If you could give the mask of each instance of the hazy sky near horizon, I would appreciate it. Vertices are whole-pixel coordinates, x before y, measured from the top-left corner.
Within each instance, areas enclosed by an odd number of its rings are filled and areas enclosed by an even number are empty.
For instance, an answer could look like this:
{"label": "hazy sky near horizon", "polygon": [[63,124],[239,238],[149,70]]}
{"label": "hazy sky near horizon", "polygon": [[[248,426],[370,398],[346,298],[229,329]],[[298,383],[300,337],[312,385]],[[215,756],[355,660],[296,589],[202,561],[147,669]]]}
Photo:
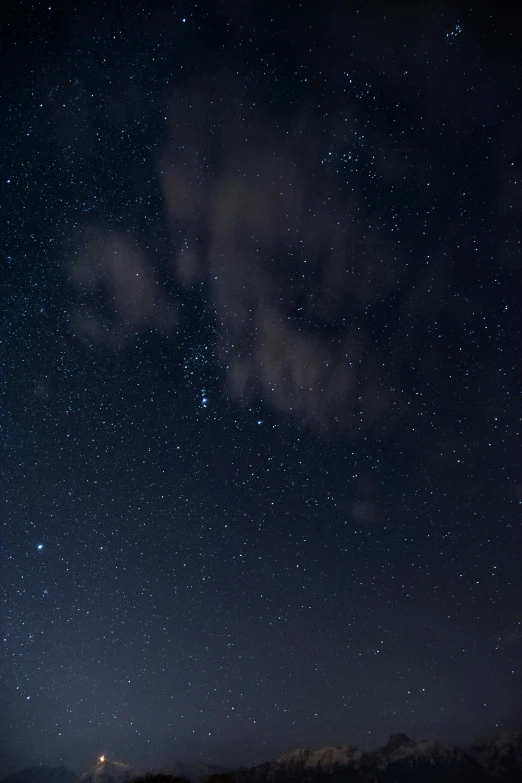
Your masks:
{"label": "hazy sky near horizon", "polygon": [[231,2],[9,3],[2,24],[2,318],[0,338],[0,461],[3,612],[0,666],[1,772],[41,763],[85,770],[101,754],[146,768],[187,758],[229,765],[252,764],[299,746],[352,743],[374,748],[392,732],[460,740],[518,726],[522,643],[520,380],[522,116],[519,10],[483,12],[442,2],[400,11],[386,4]]}

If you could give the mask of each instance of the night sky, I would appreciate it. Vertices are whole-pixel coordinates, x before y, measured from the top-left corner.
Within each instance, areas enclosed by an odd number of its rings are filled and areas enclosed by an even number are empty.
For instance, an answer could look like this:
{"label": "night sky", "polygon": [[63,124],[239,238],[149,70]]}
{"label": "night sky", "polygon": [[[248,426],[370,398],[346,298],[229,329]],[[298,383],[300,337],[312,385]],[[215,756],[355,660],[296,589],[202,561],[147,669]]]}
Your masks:
{"label": "night sky", "polygon": [[522,251],[522,67],[519,52],[521,13],[493,3],[489,10],[444,5],[311,2],[194,2],[7,3],[1,19],[1,143],[0,518],[2,534],[1,772],[39,763],[86,769],[101,755],[144,767],[191,759],[232,765],[253,764],[303,745],[347,744],[375,747],[395,731],[459,741],[520,726],[522,626],[520,403],[520,323]]}

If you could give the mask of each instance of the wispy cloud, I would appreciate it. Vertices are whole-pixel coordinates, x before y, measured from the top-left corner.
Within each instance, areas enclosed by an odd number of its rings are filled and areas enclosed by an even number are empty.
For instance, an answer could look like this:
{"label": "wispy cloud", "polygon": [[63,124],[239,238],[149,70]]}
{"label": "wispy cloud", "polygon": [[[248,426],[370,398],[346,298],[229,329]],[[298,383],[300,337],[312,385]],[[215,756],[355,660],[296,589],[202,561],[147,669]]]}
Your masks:
{"label": "wispy cloud", "polygon": [[95,345],[102,345],[118,349],[129,343],[139,334],[145,331],[168,332],[176,323],[176,305],[162,294],[150,264],[138,242],[127,234],[106,229],[96,228],[82,234],[79,240],[80,249],[70,268],[71,279],[78,291],[80,302],[71,313],[71,330],[81,339]]}

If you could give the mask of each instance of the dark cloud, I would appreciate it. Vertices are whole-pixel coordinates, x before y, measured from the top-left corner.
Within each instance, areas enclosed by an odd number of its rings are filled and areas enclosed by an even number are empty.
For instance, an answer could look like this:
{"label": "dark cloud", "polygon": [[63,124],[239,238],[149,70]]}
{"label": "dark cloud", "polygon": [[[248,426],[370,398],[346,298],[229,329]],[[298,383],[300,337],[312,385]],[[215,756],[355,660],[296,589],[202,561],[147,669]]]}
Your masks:
{"label": "dark cloud", "polygon": [[95,345],[105,345],[115,349],[121,348],[143,331],[167,332],[174,327],[176,307],[162,293],[149,262],[139,244],[131,235],[106,229],[94,228],[81,237],[80,249],[70,268],[71,280],[80,293],[83,301],[71,314],[71,326],[73,333],[81,339]]}
{"label": "dark cloud", "polygon": [[[454,79],[458,49],[457,19],[432,24],[424,14],[410,15],[404,30],[399,17],[388,20],[380,35],[395,48],[382,71],[374,19],[358,18],[359,39],[351,42],[354,56],[345,73],[335,75],[340,97],[335,106],[310,106],[304,93],[283,111],[272,108],[269,94],[243,75],[219,70],[191,80],[174,92],[167,114],[171,137],[158,156],[156,168],[171,245],[170,270],[180,289],[205,282],[217,317],[219,354],[226,368],[226,389],[236,400],[260,399],[322,433],[353,433],[376,423],[386,428],[402,419],[412,396],[402,378],[414,364],[419,376],[434,379],[444,355],[439,319],[460,323],[473,318],[482,305],[477,287],[456,301],[449,296],[457,274],[448,263],[448,255],[477,252],[477,243],[463,247],[454,228],[474,206],[469,193],[469,172],[459,171],[458,133],[478,128],[480,117],[462,121],[462,106],[477,96],[468,96],[468,76]],[[102,288],[113,295],[114,305],[107,317],[87,305],[74,312],[73,331],[92,342],[121,346],[141,330],[168,331],[174,325],[173,305],[161,293],[150,266],[135,240],[103,231],[73,265],[73,280],[89,295]],[[497,203],[507,225],[512,219],[512,183],[505,177]],[[440,66],[440,82],[424,80],[434,69],[421,58],[426,42]],[[347,45],[347,26],[325,31],[334,48]],[[491,87],[478,80],[488,105]],[[383,122],[373,112],[376,96]],[[506,240],[516,241],[515,225]],[[426,351],[426,334],[432,334],[430,349]]]}
{"label": "dark cloud", "polygon": [[[233,121],[219,115],[218,100],[205,99],[205,84],[199,83],[178,96],[171,109],[172,133],[177,143],[167,148],[158,166],[168,225],[184,238],[174,256],[173,269],[179,283],[186,285],[208,278],[221,327],[220,350],[228,365],[228,390],[237,398],[257,397],[323,431],[340,427],[345,431],[364,426],[382,416],[398,399],[386,377],[386,359],[372,346],[363,322],[365,306],[390,294],[398,285],[402,260],[394,260],[391,242],[378,230],[379,218],[363,198],[357,174],[348,174],[351,186],[341,191],[338,186],[339,155],[349,161],[352,147],[362,148],[365,143],[354,122],[333,121],[326,144],[313,129],[313,116],[299,110],[279,130],[250,107]],[[228,94],[237,92],[240,86],[225,75],[218,79]],[[194,239],[203,235],[207,241],[198,245]]]}

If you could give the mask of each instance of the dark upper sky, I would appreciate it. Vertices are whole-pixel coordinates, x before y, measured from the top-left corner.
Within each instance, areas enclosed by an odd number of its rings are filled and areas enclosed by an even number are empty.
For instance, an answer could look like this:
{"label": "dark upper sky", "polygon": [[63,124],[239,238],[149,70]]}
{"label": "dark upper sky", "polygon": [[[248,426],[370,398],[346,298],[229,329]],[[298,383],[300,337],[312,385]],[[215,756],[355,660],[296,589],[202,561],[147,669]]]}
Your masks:
{"label": "dark upper sky", "polygon": [[34,763],[64,764],[82,772],[99,754],[140,765],[164,764],[177,758],[247,765],[304,744],[379,744],[391,731],[461,740],[517,725],[522,676],[520,370],[522,115],[519,14],[496,5],[487,12],[447,4],[400,11],[393,4],[292,2],[49,3],[9,2],[1,25],[1,205],[0,464],[4,602],[0,688],[4,772]]}

